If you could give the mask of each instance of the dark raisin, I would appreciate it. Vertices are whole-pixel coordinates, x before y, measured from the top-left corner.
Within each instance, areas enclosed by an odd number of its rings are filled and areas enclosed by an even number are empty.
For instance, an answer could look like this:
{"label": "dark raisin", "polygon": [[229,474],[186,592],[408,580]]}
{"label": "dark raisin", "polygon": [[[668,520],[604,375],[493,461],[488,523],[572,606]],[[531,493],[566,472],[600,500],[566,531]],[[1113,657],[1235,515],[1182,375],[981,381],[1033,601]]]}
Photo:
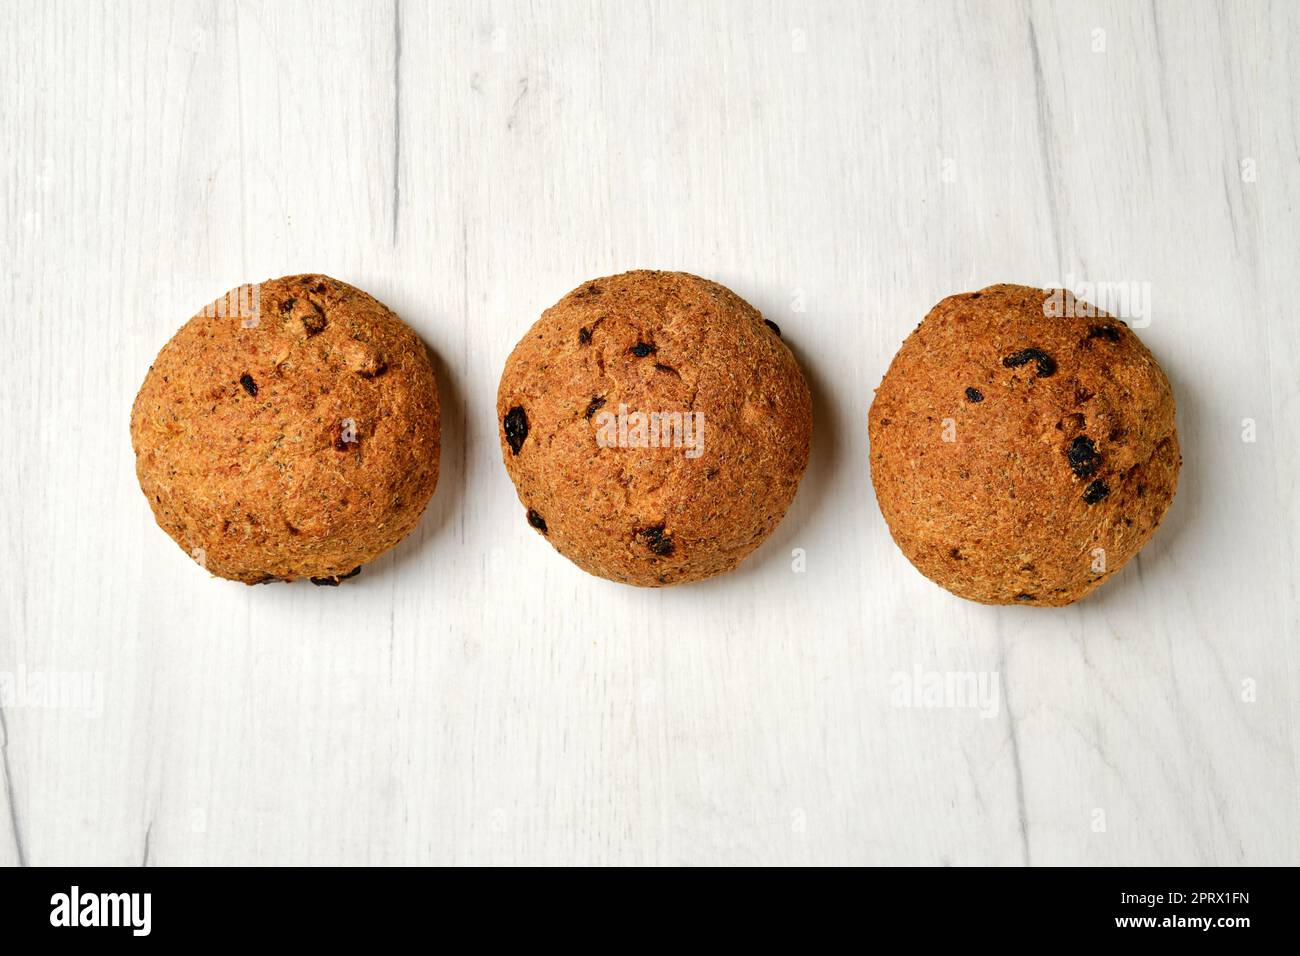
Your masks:
{"label": "dark raisin", "polygon": [[514,406],[506,414],[503,424],[506,440],[513,454],[517,455],[528,435],[529,427],[527,416],[523,408],[519,406]]}
{"label": "dark raisin", "polygon": [[1121,333],[1115,325],[1091,326],[1088,335],[1088,339],[1103,338],[1112,343],[1119,342],[1121,337]]}
{"label": "dark raisin", "polygon": [[656,347],[650,344],[642,342],[638,342],[630,350],[635,357],[643,358],[655,353],[657,351]]}
{"label": "dark raisin", "polygon": [[601,396],[594,396],[591,400],[585,411],[585,418],[589,420],[600,409],[606,404],[606,399]]}
{"label": "dark raisin", "polygon": [[1092,440],[1085,436],[1080,436],[1073,439],[1068,446],[1066,453],[1069,464],[1075,475],[1081,478],[1090,477],[1097,469],[1101,461],[1101,457]]}
{"label": "dark raisin", "polygon": [[258,387],[251,375],[246,373],[240,376],[240,383],[248,394],[255,397],[258,393]]}
{"label": "dark raisin", "polygon": [[674,545],[671,539],[665,538],[652,542],[650,546],[651,551],[658,556],[671,556],[674,552]]}
{"label": "dark raisin", "polygon": [[308,336],[311,337],[323,332],[327,326],[327,321],[323,311],[319,306],[314,303],[310,303],[313,311],[303,316],[302,322]]}
{"label": "dark raisin", "polygon": [[578,341],[580,345],[586,345],[590,343],[592,338],[592,334],[590,329],[584,326],[580,328],[578,335]]}
{"label": "dark raisin", "polygon": [[543,517],[533,509],[529,509],[527,513],[527,520],[530,526],[540,531],[541,533],[546,534],[548,530],[547,525]]}
{"label": "dark raisin", "polygon": [[983,401],[984,397],[983,393],[979,390],[973,387],[967,387],[965,390],[965,396],[969,402],[976,403]]}
{"label": "dark raisin", "polygon": [[1002,362],[1004,367],[1013,368],[1022,366],[1032,361],[1037,364],[1037,377],[1049,377],[1054,374],[1057,368],[1055,360],[1038,348],[1027,348],[1004,358]]}
{"label": "dark raisin", "polygon": [[658,556],[670,556],[674,553],[675,547],[671,537],[665,535],[665,526],[661,524],[642,529],[635,534],[648,548],[651,552]]}
{"label": "dark raisin", "polygon": [[344,452],[348,451],[353,442],[349,442],[340,436],[334,440],[333,446],[337,451]]}
{"label": "dark raisin", "polygon": [[1015,596],[1015,600],[1020,601],[1031,601],[1036,599],[1036,595],[1022,591]]}
{"label": "dark raisin", "polygon": [[654,368],[658,371],[673,375],[679,378],[681,377],[679,372],[671,366],[661,363],[656,363]]}
{"label": "dark raisin", "polygon": [[1109,493],[1109,488],[1103,480],[1098,479],[1090,483],[1085,489],[1083,496],[1083,500],[1089,505],[1097,503],[1107,497]]}
{"label": "dark raisin", "polygon": [[361,565],[351,571],[338,576],[314,577],[310,578],[311,583],[317,586],[326,586],[333,587],[337,586],[343,581],[357,576],[361,570]]}
{"label": "dark raisin", "polygon": [[280,309],[282,314],[289,314],[293,309],[296,303],[296,298],[287,298],[281,305]]}
{"label": "dark raisin", "polygon": [[764,324],[776,334],[778,338],[782,337],[781,329],[776,323],[768,319],[764,319]]}

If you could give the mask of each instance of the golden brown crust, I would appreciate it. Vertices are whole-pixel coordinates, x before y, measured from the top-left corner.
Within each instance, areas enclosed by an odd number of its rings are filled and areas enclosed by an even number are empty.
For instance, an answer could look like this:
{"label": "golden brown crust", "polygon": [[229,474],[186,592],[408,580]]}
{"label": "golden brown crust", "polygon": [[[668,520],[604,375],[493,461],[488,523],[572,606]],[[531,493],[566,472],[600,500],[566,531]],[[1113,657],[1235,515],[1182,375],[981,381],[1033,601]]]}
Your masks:
{"label": "golden brown crust", "polygon": [[[164,346],[146,377],[132,410],[131,429],[139,480],[161,527],[214,575],[250,583],[311,577],[333,583],[395,545],[418,521],[437,483],[440,433],[437,385],[428,352],[416,334],[385,306],[361,290],[323,275],[302,275],[262,282],[256,299],[236,289],[193,318]],[[233,305],[240,300],[256,302],[256,313]]]}
{"label": "golden brown crust", "polygon": [[871,470],[877,499],[897,545],[920,572],[959,596],[984,603],[1064,605],[1080,599],[1121,568],[1150,538],[1175,495],[1180,459],[1172,391],[1159,363],[1125,324],[1062,292],[997,284],[979,292],[950,296],[936,305],[898,351],[875,396],[869,416]]}
{"label": "golden brown crust", "polygon": [[[793,354],[757,311],[722,285],[684,273],[636,271],[583,283],[543,314],[509,355],[499,386],[497,412],[503,458],[533,527],[579,567],[601,577],[646,587],[700,580],[732,569],[767,537],[785,514],[807,465],[811,435],[811,395]],[[622,404],[631,412],[703,413],[702,453],[689,458],[681,448],[602,447],[597,437],[601,411],[614,415]],[[508,435],[506,418],[519,408]]]}

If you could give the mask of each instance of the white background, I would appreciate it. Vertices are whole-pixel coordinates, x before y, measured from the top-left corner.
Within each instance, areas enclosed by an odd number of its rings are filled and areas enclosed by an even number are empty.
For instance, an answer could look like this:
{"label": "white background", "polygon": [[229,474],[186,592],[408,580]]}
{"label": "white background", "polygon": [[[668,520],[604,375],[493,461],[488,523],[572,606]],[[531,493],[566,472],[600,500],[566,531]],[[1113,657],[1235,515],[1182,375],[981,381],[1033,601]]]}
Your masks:
{"label": "white background", "polygon": [[[4,346],[0,673],[6,674],[0,862],[40,864],[339,863],[1295,863],[1299,857],[1297,611],[1300,190],[1300,7],[1292,3],[528,3],[4,3],[0,10],[0,329]],[[1142,556],[1086,602],[1060,610],[966,604],[920,577],[891,543],[869,487],[866,416],[873,391],[899,343],[938,298],[1003,280],[1048,286],[1069,280],[1150,282],[1154,320],[1141,333],[1174,382],[1185,462],[1177,501]],[[814,387],[816,430],[811,467],[785,523],[737,572],[693,587],[640,591],[585,576],[529,529],[498,455],[493,397],[506,354],[538,314],[581,280],[636,267],[683,269],[723,281],[781,325]],[[445,424],[441,484],[418,531],[344,587],[245,586],[210,579],[156,527],[135,479],[127,424],[132,399],[156,351],[193,312],[234,284],[303,271],[322,271],[367,289],[397,310],[437,352]],[[895,674],[996,674],[996,711],[895,707]],[[47,674],[91,674],[83,706],[42,707],[37,680]]]}

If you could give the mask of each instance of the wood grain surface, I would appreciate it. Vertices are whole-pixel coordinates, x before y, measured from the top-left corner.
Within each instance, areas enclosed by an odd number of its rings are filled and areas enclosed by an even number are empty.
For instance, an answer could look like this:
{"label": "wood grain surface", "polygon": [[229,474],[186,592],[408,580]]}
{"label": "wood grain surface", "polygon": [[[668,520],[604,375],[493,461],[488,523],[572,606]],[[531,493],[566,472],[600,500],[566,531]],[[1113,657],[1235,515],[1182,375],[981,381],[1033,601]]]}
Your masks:
{"label": "wood grain surface", "polygon": [[[1298,606],[1300,418],[1300,6],[1287,2],[1024,3],[626,2],[62,2],[0,1],[0,398],[6,419],[0,545],[0,863],[17,864],[797,864],[1264,864],[1300,860]],[[996,283],[1132,283],[1151,295],[1146,341],[1175,386],[1185,464],[1174,508],[1142,556],[1090,599],[1061,611],[969,605],[922,579],[893,546],[870,491],[865,412],[895,348],[940,297]],[[492,403],[505,355],[541,310],[584,279],[637,267],[682,269],[723,281],[781,325],[815,391],[813,462],[787,520],[738,572],[693,587],[640,591],[593,579],[567,563],[529,528],[499,458]],[[210,579],[157,529],[136,482],[127,425],[131,402],[156,351],[191,313],[235,284],[303,271],[325,272],[365,288],[399,312],[436,352],[445,420],[442,482],[418,531],[344,587],[252,587]]]}

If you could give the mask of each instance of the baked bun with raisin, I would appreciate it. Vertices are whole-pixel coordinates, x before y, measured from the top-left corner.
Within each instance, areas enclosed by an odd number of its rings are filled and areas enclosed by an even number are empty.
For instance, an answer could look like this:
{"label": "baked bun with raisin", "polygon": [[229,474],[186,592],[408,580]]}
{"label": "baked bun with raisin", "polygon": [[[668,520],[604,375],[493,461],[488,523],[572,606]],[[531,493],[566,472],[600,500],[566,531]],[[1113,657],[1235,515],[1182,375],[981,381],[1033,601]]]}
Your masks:
{"label": "baked bun with raisin", "polygon": [[792,502],[808,461],[812,426],[810,392],[795,358],[776,326],[733,292],[712,281],[679,272],[635,271],[583,283],[542,314],[509,355],[499,386],[497,408],[502,455],[530,525],[566,557],[590,573],[618,582],[654,587],[704,579],[733,569],[773,531]]}
{"label": "baked bun with raisin", "polygon": [[417,335],[383,304],[361,290],[322,275],[298,275],[236,288],[187,322],[163,348],[146,377],[132,408],[131,432],[140,484],[162,529],[213,575],[251,584],[309,578],[319,584],[337,584],[398,543],[417,523],[437,483],[440,445],[439,394],[429,353]]}
{"label": "baked bun with raisin", "polygon": [[1150,538],[1174,498],[1181,459],[1175,424],[1175,405],[1168,379],[1153,355],[1125,324],[1062,291],[998,284],[977,292],[951,296],[937,304],[901,346],[876,393],[869,416],[871,474],[878,502],[896,544],[919,571],[957,596],[988,604],[1069,605],[1118,572]]}

